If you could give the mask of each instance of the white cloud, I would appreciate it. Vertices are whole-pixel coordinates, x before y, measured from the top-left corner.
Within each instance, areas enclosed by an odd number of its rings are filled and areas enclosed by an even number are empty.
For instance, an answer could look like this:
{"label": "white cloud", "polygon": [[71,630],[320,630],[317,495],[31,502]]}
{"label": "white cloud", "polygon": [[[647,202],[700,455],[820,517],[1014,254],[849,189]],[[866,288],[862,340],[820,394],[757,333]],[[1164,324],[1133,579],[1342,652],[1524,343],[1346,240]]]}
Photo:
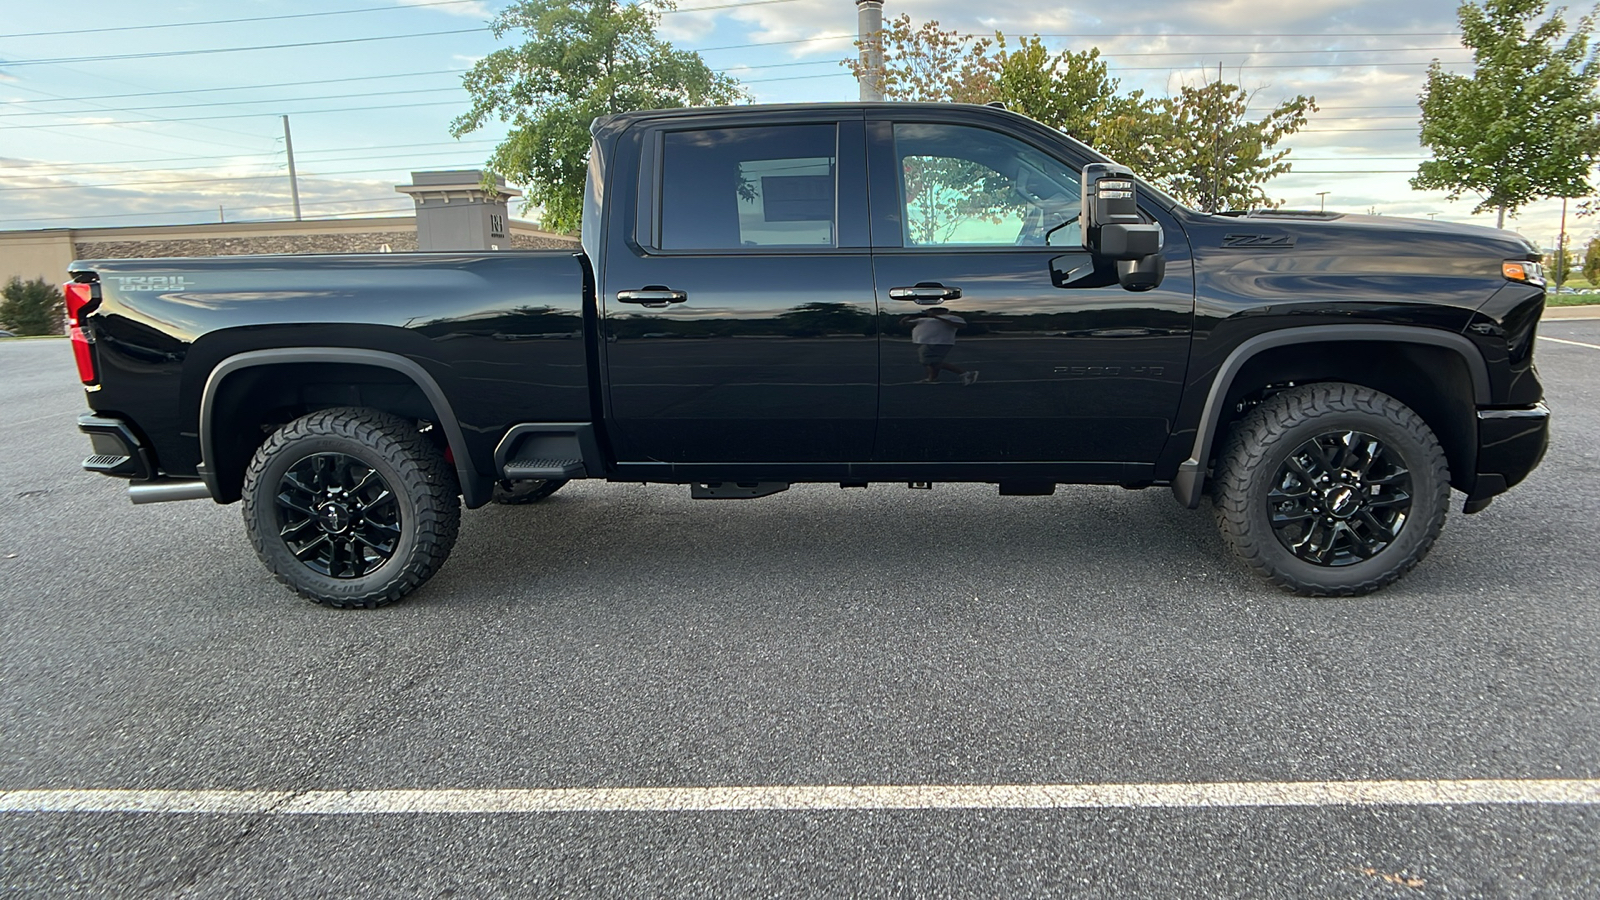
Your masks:
{"label": "white cloud", "polygon": [[493,18],[495,12],[484,0],[459,0],[441,3],[440,0],[396,0],[402,6],[425,8],[448,14],[486,20]]}

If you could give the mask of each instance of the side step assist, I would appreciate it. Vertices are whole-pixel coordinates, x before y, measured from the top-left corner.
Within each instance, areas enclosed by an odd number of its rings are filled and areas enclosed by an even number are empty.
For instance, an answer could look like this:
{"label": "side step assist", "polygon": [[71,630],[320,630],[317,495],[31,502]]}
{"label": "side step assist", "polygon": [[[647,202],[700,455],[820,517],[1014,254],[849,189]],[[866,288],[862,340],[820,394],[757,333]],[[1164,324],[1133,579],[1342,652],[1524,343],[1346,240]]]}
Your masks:
{"label": "side step assist", "polygon": [[592,425],[585,423],[524,423],[511,427],[495,449],[495,462],[500,478],[511,480],[559,480],[600,476],[604,470]]}
{"label": "side step assist", "polygon": [[559,459],[519,458],[507,462],[503,468],[503,477],[509,480],[542,480],[567,479],[584,476],[586,469],[581,459]]}

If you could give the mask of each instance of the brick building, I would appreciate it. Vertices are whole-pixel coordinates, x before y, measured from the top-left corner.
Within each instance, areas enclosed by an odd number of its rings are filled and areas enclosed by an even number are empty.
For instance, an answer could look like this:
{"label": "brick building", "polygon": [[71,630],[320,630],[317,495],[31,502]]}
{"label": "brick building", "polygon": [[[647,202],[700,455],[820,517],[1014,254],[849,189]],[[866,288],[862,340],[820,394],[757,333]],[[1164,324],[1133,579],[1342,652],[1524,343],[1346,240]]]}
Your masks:
{"label": "brick building", "polygon": [[63,282],[68,264],[75,259],[137,258],[225,255],[404,252],[422,249],[578,249],[578,238],[544,231],[532,223],[509,219],[506,199],[520,193],[501,184],[491,193],[484,191],[481,171],[413,172],[413,183],[395,188],[413,198],[417,215],[323,220],[47,229],[0,232],[0,285],[15,277]]}

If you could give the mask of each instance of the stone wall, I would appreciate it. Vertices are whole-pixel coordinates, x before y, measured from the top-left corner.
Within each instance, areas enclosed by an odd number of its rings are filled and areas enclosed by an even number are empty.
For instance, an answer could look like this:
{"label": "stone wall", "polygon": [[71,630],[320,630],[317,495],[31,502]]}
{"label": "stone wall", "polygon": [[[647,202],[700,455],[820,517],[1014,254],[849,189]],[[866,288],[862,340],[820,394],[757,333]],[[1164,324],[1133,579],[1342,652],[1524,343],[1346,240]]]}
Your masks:
{"label": "stone wall", "polygon": [[580,248],[579,240],[575,237],[561,237],[557,236],[545,237],[511,233],[512,249],[564,249],[576,251]]}
{"label": "stone wall", "polygon": [[265,235],[257,237],[132,241],[77,242],[74,253],[81,259],[117,259],[264,254],[363,253],[379,252],[386,243],[392,252],[416,251],[417,236],[411,231],[286,235]]}
{"label": "stone wall", "polygon": [[[288,235],[202,239],[79,242],[75,244],[75,256],[80,259],[120,259],[261,254],[367,253],[380,252],[385,244],[391,252],[409,252],[418,250],[416,233],[399,231]],[[579,249],[577,238],[545,237],[512,233],[511,249]]]}

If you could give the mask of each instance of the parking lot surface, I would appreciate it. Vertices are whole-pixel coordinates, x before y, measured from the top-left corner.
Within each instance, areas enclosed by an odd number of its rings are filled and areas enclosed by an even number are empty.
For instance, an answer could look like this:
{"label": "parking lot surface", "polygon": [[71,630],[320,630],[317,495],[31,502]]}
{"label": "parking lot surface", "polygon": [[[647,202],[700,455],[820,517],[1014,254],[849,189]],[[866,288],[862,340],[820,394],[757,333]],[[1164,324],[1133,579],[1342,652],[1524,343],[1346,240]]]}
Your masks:
{"label": "parking lot surface", "polygon": [[479,799],[451,812],[359,808],[287,815],[283,803],[318,792],[485,790],[735,788],[761,795],[834,786],[948,787],[964,798],[1009,785],[1149,786],[1329,782],[1593,782],[1600,764],[1600,320],[1545,322],[1537,354],[1556,422],[1549,456],[1529,480],[1474,517],[1453,513],[1430,557],[1399,585],[1364,599],[1305,600],[1265,587],[1225,556],[1207,510],[1181,510],[1166,489],[1063,488],[1053,497],[999,498],[991,485],[937,485],[933,491],[806,485],[761,501],[690,502],[686,487],[576,483],[539,505],[469,511],[453,557],[427,587],[399,606],[364,613],[323,610],[278,587],[253,557],[235,507],[196,502],[131,507],[117,482],[78,469],[89,444],[73,427],[83,403],[64,341],[0,343],[0,791],[270,792],[234,811],[0,811],[0,894],[20,896],[518,895],[935,896],[1600,896],[1600,805],[1583,801],[1170,805],[1136,802],[1017,809],[996,803],[709,809],[690,800],[496,812]]}

